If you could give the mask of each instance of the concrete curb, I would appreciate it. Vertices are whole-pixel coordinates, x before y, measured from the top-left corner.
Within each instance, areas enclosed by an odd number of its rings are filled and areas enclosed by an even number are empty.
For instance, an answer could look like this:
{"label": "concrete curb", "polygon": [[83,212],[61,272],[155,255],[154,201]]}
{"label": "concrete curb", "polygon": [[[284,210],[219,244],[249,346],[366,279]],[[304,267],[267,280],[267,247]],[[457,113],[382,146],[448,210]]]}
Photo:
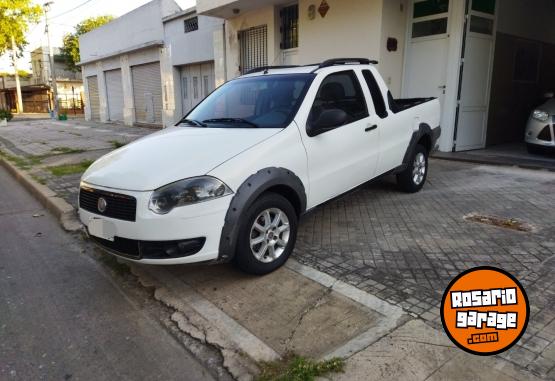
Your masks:
{"label": "concrete curb", "polygon": [[36,181],[25,171],[21,170],[4,158],[0,157],[0,165],[3,167],[40,202],[48,210],[59,220],[62,226],[66,231],[73,232],[80,230],[82,226],[75,214],[75,210],[71,205],[61,198],[57,197],[56,193],[46,186],[41,184]]}

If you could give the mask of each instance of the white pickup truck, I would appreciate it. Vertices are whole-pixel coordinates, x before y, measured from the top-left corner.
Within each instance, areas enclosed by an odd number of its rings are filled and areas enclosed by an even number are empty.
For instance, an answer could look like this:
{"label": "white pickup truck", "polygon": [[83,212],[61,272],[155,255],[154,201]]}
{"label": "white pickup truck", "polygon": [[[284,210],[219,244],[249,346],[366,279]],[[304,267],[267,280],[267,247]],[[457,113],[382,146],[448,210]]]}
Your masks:
{"label": "white pickup truck", "polygon": [[284,264],[294,249],[299,218],[304,212],[384,174],[395,174],[401,189],[408,192],[419,192],[426,180],[429,154],[440,135],[440,106],[437,99],[393,99],[372,61],[365,59],[332,59],[317,65],[290,67],[264,67],[227,82],[212,93],[175,126],[150,135],[104,156],[93,164],[82,177],[79,198],[79,215],[90,237],[108,251],[123,258],[148,264],[174,264],[200,262],[234,262],[241,270],[256,274],[269,273]]}

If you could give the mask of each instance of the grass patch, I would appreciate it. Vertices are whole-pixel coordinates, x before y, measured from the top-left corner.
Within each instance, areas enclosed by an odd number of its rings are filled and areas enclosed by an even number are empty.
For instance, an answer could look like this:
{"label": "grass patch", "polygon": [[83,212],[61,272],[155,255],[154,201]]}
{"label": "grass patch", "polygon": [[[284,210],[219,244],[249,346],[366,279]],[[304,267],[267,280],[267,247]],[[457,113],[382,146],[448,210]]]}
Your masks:
{"label": "grass patch", "polygon": [[12,163],[20,169],[27,170],[36,165],[41,164],[42,158],[38,156],[34,156],[24,157],[20,156],[12,155],[0,150],[0,156],[4,157],[4,158]]}
{"label": "grass patch", "polygon": [[53,149],[50,151],[54,154],[72,154],[81,153],[85,151],[82,149],[76,149],[68,147],[57,147]]}
{"label": "grass patch", "polygon": [[34,180],[43,185],[46,185],[46,179],[42,177],[32,174],[31,176]]}
{"label": "grass patch", "polygon": [[317,362],[298,355],[286,355],[281,361],[260,363],[261,373],[257,379],[259,381],[312,381],[317,377],[324,376],[330,373],[338,373],[343,372],[345,364],[344,359],[336,358],[330,360]]}
{"label": "grass patch", "polygon": [[94,162],[91,160],[84,160],[79,163],[75,164],[68,164],[50,167],[46,168],[54,175],[59,177],[63,176],[77,174],[82,173]]}
{"label": "grass patch", "polygon": [[110,142],[115,149],[121,148],[122,147],[126,145],[127,143],[122,142],[115,140],[114,140],[110,141]]}

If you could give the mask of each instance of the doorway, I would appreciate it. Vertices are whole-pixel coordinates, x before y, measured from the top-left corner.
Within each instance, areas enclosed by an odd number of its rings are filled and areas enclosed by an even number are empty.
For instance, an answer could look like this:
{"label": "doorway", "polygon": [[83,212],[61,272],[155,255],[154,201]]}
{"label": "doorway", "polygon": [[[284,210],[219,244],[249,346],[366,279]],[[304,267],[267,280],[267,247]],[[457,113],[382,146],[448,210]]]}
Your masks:
{"label": "doorway", "polygon": [[208,63],[198,64],[183,66],[181,70],[182,107],[183,115],[185,115],[191,111],[195,106],[215,89],[215,82],[214,65],[213,61]]}
{"label": "doorway", "polygon": [[485,148],[488,117],[488,109],[490,97],[491,77],[493,65],[496,24],[496,0],[467,0],[465,30],[465,37],[462,50],[461,78],[459,91],[458,108],[454,139],[456,151],[464,151]]}
{"label": "doorway", "polygon": [[449,49],[449,42],[450,0],[412,0],[409,11],[410,16],[404,78],[403,94],[406,98],[429,97],[437,97],[443,105],[444,97],[446,92],[447,74],[447,64]]}

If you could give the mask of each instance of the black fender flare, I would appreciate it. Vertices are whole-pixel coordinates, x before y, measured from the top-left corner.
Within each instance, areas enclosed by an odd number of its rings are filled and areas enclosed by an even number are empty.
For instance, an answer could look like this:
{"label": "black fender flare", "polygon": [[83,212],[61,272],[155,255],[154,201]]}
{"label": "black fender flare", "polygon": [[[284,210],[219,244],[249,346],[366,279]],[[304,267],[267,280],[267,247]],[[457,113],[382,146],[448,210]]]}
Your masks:
{"label": "black fender flare", "polygon": [[307,199],[303,183],[294,173],[294,172],[284,168],[269,167],[260,170],[246,179],[243,183],[237,190],[230,203],[224,222],[220,239],[218,262],[228,262],[233,258],[235,254],[241,219],[245,213],[255,200],[263,193],[269,189],[276,186],[284,186],[295,192],[299,202],[297,209],[299,215],[305,212]]}
{"label": "black fender flare", "polygon": [[433,150],[439,137],[441,133],[441,129],[439,126],[433,129],[429,125],[425,123],[420,123],[418,130],[414,131],[411,138],[403,159],[403,167],[409,166],[409,162],[416,147],[421,138],[428,135],[431,141],[431,146],[430,150]]}

